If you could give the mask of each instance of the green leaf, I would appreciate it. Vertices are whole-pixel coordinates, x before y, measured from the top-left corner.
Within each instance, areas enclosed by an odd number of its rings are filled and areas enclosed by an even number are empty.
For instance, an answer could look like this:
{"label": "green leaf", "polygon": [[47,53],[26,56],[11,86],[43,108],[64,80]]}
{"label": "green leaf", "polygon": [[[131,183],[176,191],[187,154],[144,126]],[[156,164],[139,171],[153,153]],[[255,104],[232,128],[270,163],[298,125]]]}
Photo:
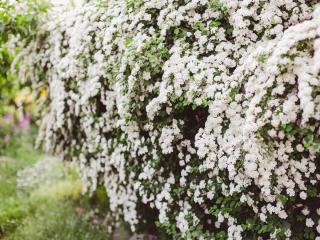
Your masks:
{"label": "green leaf", "polygon": [[283,195],[278,195],[277,200],[280,202],[284,205],[285,205],[288,199],[287,196]]}

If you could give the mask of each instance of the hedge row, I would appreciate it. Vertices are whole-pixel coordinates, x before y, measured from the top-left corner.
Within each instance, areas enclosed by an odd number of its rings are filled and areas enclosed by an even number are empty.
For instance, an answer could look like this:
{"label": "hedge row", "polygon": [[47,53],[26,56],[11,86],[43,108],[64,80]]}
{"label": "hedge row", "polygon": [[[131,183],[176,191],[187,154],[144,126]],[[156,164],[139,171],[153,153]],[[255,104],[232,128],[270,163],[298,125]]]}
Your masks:
{"label": "hedge row", "polygon": [[30,78],[36,87],[47,85],[50,95],[38,140],[47,150],[63,153],[65,158],[79,162],[86,191],[94,191],[102,184],[106,191],[114,223],[122,219],[129,223],[132,229],[138,231],[152,223],[163,229],[174,239],[320,239],[320,153],[320,36],[320,10],[315,1],[293,0],[274,1],[206,0],[91,0],[80,6],[64,6],[51,9],[37,37],[24,51],[24,64],[20,69],[20,76]]}

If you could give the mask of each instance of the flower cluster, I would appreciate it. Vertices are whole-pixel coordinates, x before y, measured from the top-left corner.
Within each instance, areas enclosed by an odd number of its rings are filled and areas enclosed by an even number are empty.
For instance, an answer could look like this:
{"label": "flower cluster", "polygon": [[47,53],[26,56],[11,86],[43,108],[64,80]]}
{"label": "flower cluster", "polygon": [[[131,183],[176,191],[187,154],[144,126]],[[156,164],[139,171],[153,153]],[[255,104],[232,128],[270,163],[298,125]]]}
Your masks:
{"label": "flower cluster", "polygon": [[98,185],[104,185],[115,219],[125,219],[134,231],[147,220],[153,219],[175,239],[320,239],[320,72],[320,10],[315,1],[293,0],[270,1],[234,0],[110,0],[106,1],[89,1],[81,6],[65,6],[53,8],[37,39],[25,51],[25,64],[21,69],[21,76],[31,76],[35,86],[47,85],[50,95],[47,111],[42,122],[39,140],[49,150],[63,153],[65,158],[77,161],[81,169],[85,190],[94,191]]}

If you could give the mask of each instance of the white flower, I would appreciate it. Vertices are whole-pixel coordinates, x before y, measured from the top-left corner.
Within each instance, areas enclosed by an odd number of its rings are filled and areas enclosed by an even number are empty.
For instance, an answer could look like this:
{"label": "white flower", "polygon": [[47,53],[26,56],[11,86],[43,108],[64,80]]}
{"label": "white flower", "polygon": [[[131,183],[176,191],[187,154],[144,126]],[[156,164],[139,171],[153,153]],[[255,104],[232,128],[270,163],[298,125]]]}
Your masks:
{"label": "white flower", "polygon": [[[67,6],[54,7],[46,17],[46,24],[42,24],[38,37],[34,38],[29,45],[22,49],[19,79],[31,81],[34,87],[49,86],[50,94],[39,134],[39,142],[48,150],[58,152],[79,162],[85,191],[94,191],[99,184],[103,184],[109,199],[111,214],[117,223],[123,218],[133,229],[144,220],[139,208],[141,201],[149,208],[155,208],[160,222],[176,226],[182,238],[188,238],[187,232],[203,222],[203,217],[218,200],[240,195],[241,207],[267,223],[274,214],[290,224],[288,205],[279,196],[306,199],[309,186],[317,186],[320,180],[317,162],[319,155],[314,146],[306,147],[308,138],[316,140],[319,136],[320,100],[318,95],[320,59],[319,7],[312,1],[287,0],[283,1],[218,1],[196,0],[189,1],[163,0],[134,1],[120,0],[109,0],[106,4],[94,0],[73,7]],[[228,215],[220,213],[214,221],[216,227],[227,231],[228,239],[241,239],[243,230],[232,210]],[[307,202],[298,207],[304,215],[309,215],[311,209]],[[305,225],[315,228],[313,220],[308,218]],[[295,233],[295,229],[286,233],[288,238]],[[276,238],[278,229],[270,234]]]}
{"label": "white flower", "polygon": [[311,218],[307,218],[306,221],[306,226],[311,228],[312,226],[313,228],[314,222]]}
{"label": "white flower", "polygon": [[303,191],[302,192],[301,191],[299,195],[301,199],[305,200],[307,198],[307,194]]}

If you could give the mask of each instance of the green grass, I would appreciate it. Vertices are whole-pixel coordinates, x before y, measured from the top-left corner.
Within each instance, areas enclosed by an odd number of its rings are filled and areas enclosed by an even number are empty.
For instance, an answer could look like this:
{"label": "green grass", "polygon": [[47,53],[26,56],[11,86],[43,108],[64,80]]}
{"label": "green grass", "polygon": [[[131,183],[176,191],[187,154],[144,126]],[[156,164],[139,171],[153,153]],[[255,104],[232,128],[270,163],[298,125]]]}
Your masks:
{"label": "green grass", "polygon": [[30,150],[30,148],[24,147],[9,148],[5,157],[1,157],[0,164],[0,236],[15,229],[25,215],[21,201],[16,190],[16,175],[19,170],[24,168],[29,165],[33,164],[36,160],[36,152]]}
{"label": "green grass", "polygon": [[6,239],[19,240],[41,240],[46,239],[55,240],[75,240],[80,239],[84,240],[86,239],[90,240],[95,239],[99,240],[102,239],[107,239],[104,235],[88,223],[83,220],[75,213],[73,200],[65,199],[64,201],[58,200],[49,201],[49,199],[44,200],[34,208],[30,209],[31,214],[24,218],[21,226],[17,228],[15,232],[7,237]]}
{"label": "green grass", "polygon": [[52,165],[52,171],[60,171],[63,177],[56,179],[46,184],[41,182],[33,188],[24,191],[18,188],[17,183],[17,173],[22,170],[34,166],[40,161],[49,158],[31,147],[27,142],[18,143],[13,145],[7,149],[1,149],[5,156],[0,158],[0,240],[7,240],[92,240],[109,239],[107,234],[99,228],[99,229],[83,216],[76,213],[75,209],[78,207],[84,208],[89,207],[89,197],[81,195],[81,183],[77,174],[73,166],[66,166],[61,162],[57,162]]}

